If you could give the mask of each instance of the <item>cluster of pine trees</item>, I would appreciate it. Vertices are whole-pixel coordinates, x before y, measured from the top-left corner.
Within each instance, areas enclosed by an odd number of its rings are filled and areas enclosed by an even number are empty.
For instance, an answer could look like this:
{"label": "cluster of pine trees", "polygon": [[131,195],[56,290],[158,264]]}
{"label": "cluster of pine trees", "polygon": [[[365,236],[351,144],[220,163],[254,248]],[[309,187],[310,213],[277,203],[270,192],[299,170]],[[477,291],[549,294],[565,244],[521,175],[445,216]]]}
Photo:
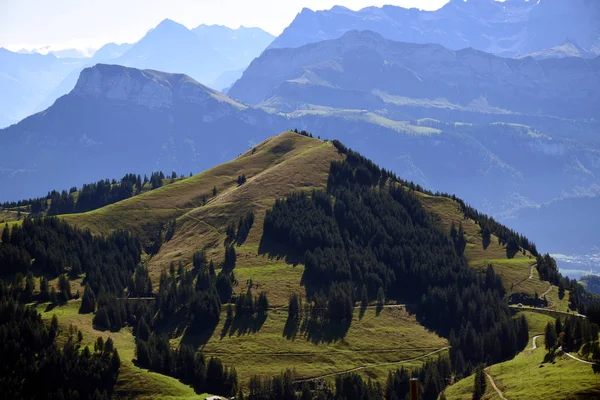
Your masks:
{"label": "cluster of pine trees", "polygon": [[303,193],[291,195],[277,202],[267,213],[264,223],[264,234],[269,240],[282,243],[299,252],[304,258],[305,270],[303,278],[311,301],[329,297],[332,292],[338,294],[329,300],[337,304],[331,315],[343,319],[352,319],[351,307],[361,296],[362,286],[366,286],[367,298],[375,298],[381,290],[385,296],[403,302],[420,304],[418,316],[424,325],[451,339],[451,356],[455,371],[460,375],[470,373],[475,365],[486,362],[495,362],[509,358],[526,345],[528,340],[528,329],[524,318],[512,318],[508,305],[503,299],[504,291],[501,281],[490,266],[484,275],[470,268],[461,253],[461,240],[458,230],[454,240],[438,228],[436,223],[424,209],[413,191],[401,186],[392,175],[356,153],[336,143],[338,150],[346,153],[346,161],[332,162],[326,192],[315,191],[310,196]]}
{"label": "cluster of pine trees", "polygon": [[0,249],[0,276],[19,273],[26,274],[32,270],[51,276],[67,274],[71,277],[78,277],[83,273],[87,274],[83,282],[96,293],[104,292],[114,294],[123,293],[124,289],[130,285],[135,267],[140,262],[141,246],[138,239],[123,231],[117,231],[106,237],[94,236],[89,232],[74,227],[56,218],[39,218],[41,219],[24,220],[22,226],[4,227]]}
{"label": "cluster of pine trees", "polygon": [[269,306],[268,298],[265,292],[262,292],[255,298],[252,293],[252,281],[250,281],[246,292],[238,294],[235,298],[235,311],[236,317],[252,317],[256,315],[261,316],[265,316]]}
{"label": "cluster of pine trees", "polygon": [[71,333],[61,349],[55,341],[58,334],[58,322],[55,316],[48,327],[42,320],[40,315],[35,309],[27,307],[15,300],[6,285],[0,285],[0,361],[0,392],[3,398],[12,399],[90,399],[99,400],[112,398],[120,367],[120,358],[110,339],[105,343],[100,337],[93,351],[87,347],[81,348],[82,335],[80,331],[76,337]]}
{"label": "cluster of pine trees", "polygon": [[157,336],[149,331],[147,325],[138,327],[136,342],[136,354],[137,362],[140,366],[178,379],[192,386],[197,393],[209,393],[227,397],[233,396],[237,393],[238,383],[236,369],[225,367],[220,359],[211,357],[208,362],[201,351],[195,352],[193,347],[188,345],[182,345],[177,349],[172,349],[167,337],[163,335]]}
{"label": "cluster of pine trees", "polygon": [[298,129],[294,129],[293,132],[294,132],[303,136],[304,136],[308,137],[313,138],[313,137],[312,133],[307,132],[309,131],[304,130],[298,131]]}
{"label": "cluster of pine trees", "polygon": [[[148,270],[140,264],[141,250],[139,240],[124,232],[116,232],[106,237],[93,236],[54,217],[25,220],[22,225],[3,229],[0,245],[0,277],[0,315],[0,354],[3,361],[15,358],[30,365],[12,375],[0,374],[0,388],[6,387],[6,393],[34,393],[23,398],[39,398],[30,388],[24,387],[23,380],[44,373],[53,379],[44,398],[109,398],[112,394],[120,361],[111,341],[97,344],[95,352],[80,348],[78,343],[70,339],[64,349],[54,349],[57,320],[50,336],[43,332],[43,324],[38,314],[22,307],[21,302],[36,300],[60,303],[73,298],[70,287],[69,278],[85,273],[85,287],[79,311],[83,313],[95,313],[93,321],[96,328],[118,331],[125,325],[134,327],[139,340],[140,363],[147,367],[176,377],[194,384],[197,390],[226,395],[235,394],[237,390],[237,377],[235,371],[224,367],[219,359],[204,360],[203,356],[197,356],[188,348],[172,350],[165,339],[151,333],[165,327],[173,316],[182,313],[187,316],[190,331],[214,328],[220,317],[221,303],[231,301],[236,255],[233,246],[227,247],[227,258],[218,275],[213,262],[208,263],[204,252],[197,252],[193,258],[193,269],[187,272],[180,262],[177,274],[173,263],[168,273],[161,274],[158,293],[154,295]],[[35,291],[36,281],[32,274],[33,269],[38,273],[58,277],[58,291],[50,287],[45,276],[40,279],[39,293]],[[253,307],[259,314],[265,314],[269,303],[263,292],[253,303]],[[26,355],[27,346],[34,346],[30,358],[19,358],[20,352]],[[17,314],[23,315],[24,321],[12,317]],[[7,327],[2,325],[12,320],[16,323]],[[6,278],[14,276],[13,281],[7,285]],[[35,332],[19,331],[22,326]],[[31,360],[40,350],[43,355]],[[50,365],[51,371],[46,371],[46,365]]]}
{"label": "cluster of pine trees", "polygon": [[498,237],[501,245],[506,245],[509,256],[518,252],[521,248],[530,252],[532,255],[537,257],[539,254],[534,243],[532,242],[526,237],[503,225],[497,222],[494,218],[480,212],[468,205],[462,200],[453,195],[444,195],[451,198],[458,203],[465,217],[474,220],[480,225],[482,232],[486,232],[483,239],[487,236],[489,238],[488,232],[493,234]]}
{"label": "cluster of pine trees", "polygon": [[246,215],[239,218],[237,226],[237,231],[235,225],[233,222],[228,225],[226,232],[226,244],[231,244],[236,243],[240,245],[244,243],[252,226],[254,222],[254,213],[251,209]]}
{"label": "cluster of pine trees", "polygon": [[599,335],[600,331],[598,325],[584,318],[573,316],[568,316],[563,323],[560,318],[556,319],[554,324],[549,322],[546,326],[545,331],[545,347],[550,353],[554,353],[559,348],[569,352],[581,352],[584,357],[589,357],[596,362],[600,362],[600,354]]}
{"label": "cluster of pine trees", "polygon": [[[315,385],[314,382],[297,380],[294,371],[289,370],[270,378],[255,376],[251,377],[248,386],[247,400],[298,400],[333,399],[396,400],[409,398],[410,388],[410,378],[417,378],[421,400],[436,400],[449,383],[452,373],[450,360],[446,357],[439,358],[425,362],[422,367],[410,370],[403,368],[389,373],[384,387],[380,383],[363,379],[358,373],[349,373],[336,376],[334,385]],[[244,399],[243,395],[240,390],[236,399]]]}
{"label": "cluster of pine trees", "polygon": [[[50,216],[91,211],[128,198],[141,193],[145,186],[149,185],[152,190],[162,186],[166,178],[164,172],[153,172],[150,178],[130,173],[123,176],[120,181],[107,179],[100,180],[94,183],[85,184],[79,189],[72,187],[69,191],[65,190],[60,191],[54,190],[48,193],[45,197],[33,198],[24,200],[0,203],[0,208],[26,210],[34,217],[46,215]],[[170,178],[171,183],[177,178],[177,174],[173,171]],[[179,178],[184,179],[183,174]]]}

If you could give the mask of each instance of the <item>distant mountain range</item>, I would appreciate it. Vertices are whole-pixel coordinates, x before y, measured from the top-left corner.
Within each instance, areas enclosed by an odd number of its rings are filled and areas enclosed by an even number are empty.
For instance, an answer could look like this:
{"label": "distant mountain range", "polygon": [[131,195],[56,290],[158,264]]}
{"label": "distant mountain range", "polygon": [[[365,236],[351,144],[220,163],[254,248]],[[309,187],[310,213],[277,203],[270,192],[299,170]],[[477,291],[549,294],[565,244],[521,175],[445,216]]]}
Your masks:
{"label": "distant mountain range", "polygon": [[269,48],[288,48],[341,37],[345,32],[352,30],[372,30],[391,40],[415,43],[437,43],[453,50],[472,48],[503,56],[514,57],[549,49],[562,44],[568,40],[596,55],[600,55],[600,3],[594,0],[508,0],[501,2],[493,0],[452,0],[437,11],[422,11],[394,6],[370,7],[357,11],[338,6],[322,11],[302,10],[278,38],[273,41]]}
{"label": "distant mountain range", "polygon": [[[496,114],[413,105],[386,114],[386,108],[368,109],[336,108],[318,105],[286,112],[276,108],[246,105],[209,88],[184,75],[110,65],[99,65],[83,70],[75,88],[45,111],[34,115],[9,128],[0,130],[0,147],[4,150],[0,162],[0,201],[43,195],[47,190],[74,185],[131,172],[144,173],[154,170],[174,171],[181,173],[198,172],[248,150],[256,143],[277,132],[291,128],[306,129],[324,138],[339,139],[403,177],[431,189],[456,193],[484,211],[507,219],[518,218],[520,229],[534,237],[542,249],[560,239],[546,237],[545,232],[555,232],[544,225],[561,219],[536,218],[535,207],[581,187],[591,187],[600,184],[600,147],[585,135],[596,137],[598,123],[514,114]],[[431,115],[439,114],[446,122],[417,116],[421,113]],[[568,218],[568,211],[560,207],[561,218]],[[566,244],[561,251],[568,252],[572,247]]]}
{"label": "distant mountain range", "polygon": [[[589,233],[586,216],[600,197],[592,189],[600,185],[600,120],[600,59],[590,20],[599,20],[595,1],[573,0],[567,10],[564,0],[453,1],[434,13],[396,7],[370,8],[356,12],[339,7],[324,12],[304,12],[264,51],[272,37],[259,29],[202,26],[190,30],[170,20],[163,21],[136,44],[107,44],[89,60],[0,52],[0,59],[20,61],[0,64],[0,89],[12,94],[5,99],[2,111],[46,109],[0,132],[0,201],[38,196],[50,190],[134,172],[169,171],[186,174],[209,168],[245,151],[267,137],[290,128],[306,129],[323,138],[340,140],[404,178],[434,190],[455,192],[479,209],[508,222],[537,241],[543,251],[593,253],[594,240],[569,239],[575,226],[583,236]],[[560,11],[567,24],[542,37],[531,34],[558,22],[549,7]],[[578,214],[568,211],[579,206]]]}
{"label": "distant mountain range", "polygon": [[118,176],[128,171],[146,172],[156,170],[175,171],[185,174],[202,170],[235,156],[255,142],[273,134],[266,113],[240,104],[184,75],[100,64],[83,70],[75,87],[69,94],[60,98],[48,109],[0,131],[0,147],[3,155],[0,161],[0,196],[13,198],[26,197],[69,184],[78,184],[107,176]]}
{"label": "distant mountain range", "polygon": [[60,53],[60,58],[53,54],[23,54],[0,49],[0,127],[5,127],[49,106],[59,97],[72,90],[83,68],[106,62],[144,69],[148,68],[177,73],[185,73],[199,81],[221,89],[228,87],[238,78],[245,67],[268,46],[274,37],[258,28],[245,28],[233,29],[215,25],[201,25],[191,31],[182,25],[170,20],[165,20],[134,44],[121,44],[109,43],[101,48],[90,58],[84,58],[79,55],[75,58],[61,57],[73,52]]}
{"label": "distant mountain range", "polygon": [[74,69],[83,64],[82,59],[57,58],[54,54],[25,54],[12,52],[0,47],[0,128],[18,121],[39,110],[38,106],[52,91]]}
{"label": "distant mountain range", "polygon": [[267,50],[250,65],[228,93],[242,102],[272,106],[288,111],[306,108],[315,105],[332,107],[377,110],[386,108],[390,113],[395,105],[419,103],[433,107],[498,114],[522,114],[556,116],[568,118],[596,118],[600,107],[600,57],[590,60],[575,58],[536,60],[529,58],[519,60],[501,57],[471,49],[453,51],[436,44],[418,44],[395,42],[369,31],[348,31],[340,38],[293,48]]}
{"label": "distant mountain range", "polygon": [[[573,226],[585,225],[585,213],[574,214],[567,211],[574,202],[587,206],[591,201],[575,200],[570,193],[599,184],[600,148],[598,110],[600,106],[600,57],[585,59],[580,57],[535,59],[531,57],[520,59],[503,58],[473,49],[453,51],[436,44],[416,44],[395,42],[369,31],[348,31],[341,38],[309,44],[297,48],[269,49],[256,58],[227,94],[242,102],[295,115],[329,115],[341,113],[369,116],[381,124],[395,128],[408,135],[388,136],[369,131],[354,135],[349,132],[339,133],[337,137],[405,177],[432,189],[456,192],[479,208],[507,220],[519,230],[540,241],[541,247],[567,253],[591,248],[593,243],[566,236]],[[554,210],[558,218],[548,218],[547,210]]]}
{"label": "distant mountain range", "polygon": [[171,20],[166,19],[148,33],[125,53],[111,62],[116,64],[138,68],[147,68],[176,73],[184,73],[205,84],[210,85],[224,72],[244,68],[268,46],[274,37],[261,29],[240,27],[238,30],[216,25],[209,26],[201,25],[191,30]]}

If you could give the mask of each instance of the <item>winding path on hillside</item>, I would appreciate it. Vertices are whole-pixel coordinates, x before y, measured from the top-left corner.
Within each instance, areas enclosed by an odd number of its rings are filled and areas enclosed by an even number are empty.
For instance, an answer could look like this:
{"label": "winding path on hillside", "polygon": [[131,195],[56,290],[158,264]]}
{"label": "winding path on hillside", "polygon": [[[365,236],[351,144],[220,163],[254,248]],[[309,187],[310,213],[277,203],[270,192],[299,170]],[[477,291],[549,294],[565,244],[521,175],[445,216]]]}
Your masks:
{"label": "winding path on hillside", "polygon": [[503,394],[503,392],[498,388],[493,379],[491,375],[486,370],[484,371],[490,383],[493,388],[497,393],[499,397],[503,400],[508,400]]}
{"label": "winding path on hillside", "polygon": [[534,269],[536,268],[537,264],[533,264],[531,267],[530,271],[530,275],[528,279],[533,279]]}
{"label": "winding path on hillside", "polygon": [[584,363],[590,365],[594,365],[595,363],[587,361],[580,359],[577,357],[572,355],[567,352],[564,352],[565,355],[579,362]]}
{"label": "winding path on hillside", "polygon": [[388,362],[372,364],[368,364],[363,366],[356,367],[349,369],[313,377],[298,379],[293,382],[298,383],[312,381],[330,377],[333,376],[349,373],[365,369],[383,366],[399,364],[415,361],[425,358],[446,350],[451,347],[447,346],[417,357],[411,358],[393,362]]}
{"label": "winding path on hillside", "polygon": [[537,338],[541,337],[543,335],[537,335],[532,338],[532,346],[530,350],[535,350],[537,348],[537,344],[536,342]]}
{"label": "winding path on hillside", "polygon": [[540,298],[544,298],[544,296],[545,296],[552,290],[553,286],[552,284],[549,284],[549,288],[544,292],[540,295]]}

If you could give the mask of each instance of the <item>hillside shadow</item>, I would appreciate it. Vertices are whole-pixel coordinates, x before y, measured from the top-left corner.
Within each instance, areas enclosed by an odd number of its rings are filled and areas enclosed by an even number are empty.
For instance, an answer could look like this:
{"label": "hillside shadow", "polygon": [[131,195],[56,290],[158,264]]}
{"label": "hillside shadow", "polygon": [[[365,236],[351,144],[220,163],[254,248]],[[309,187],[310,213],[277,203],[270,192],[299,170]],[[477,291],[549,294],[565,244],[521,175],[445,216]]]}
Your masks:
{"label": "hillside shadow", "polygon": [[300,327],[301,319],[302,318],[293,318],[289,316],[288,317],[284,326],[283,335],[284,337],[289,340],[295,340],[297,336]]}
{"label": "hillside shadow", "polygon": [[210,324],[190,324],[184,332],[181,340],[181,344],[190,345],[197,347],[201,346],[207,343],[212,336],[217,327],[218,321]]}
{"label": "hillside shadow", "polygon": [[54,308],[58,306],[58,304],[55,304],[51,302],[47,304],[44,311],[45,313],[49,312],[54,309]]}
{"label": "hillside shadow", "polygon": [[508,259],[513,259],[515,255],[519,252],[519,249],[517,247],[516,249],[507,247],[506,250],[506,254]]}
{"label": "hillside shadow", "polygon": [[240,336],[257,332],[261,329],[265,322],[267,317],[266,313],[250,316],[236,316],[230,320],[226,320],[220,334],[221,339],[228,335],[229,336]]}
{"label": "hillside shadow", "polygon": [[367,309],[367,305],[365,304],[361,304],[360,310],[359,313],[359,321],[360,319],[361,321],[365,314]]}
{"label": "hillside shadow", "polygon": [[326,343],[327,344],[344,339],[351,325],[351,321],[319,321],[312,319],[305,319],[302,325],[302,329],[303,333],[310,342],[314,344]]}
{"label": "hillside shadow", "polygon": [[491,243],[491,239],[492,238],[483,236],[482,239],[482,244],[483,250],[487,250]]}
{"label": "hillside shadow", "polygon": [[270,259],[282,260],[288,264],[291,264],[295,266],[303,262],[303,255],[298,254],[292,250],[287,246],[268,238],[263,235],[259,244],[258,253],[260,255],[266,255]]}
{"label": "hillside shadow", "polygon": [[555,351],[550,351],[552,352],[547,352],[544,356],[543,364],[544,363],[555,363],[556,353]]}

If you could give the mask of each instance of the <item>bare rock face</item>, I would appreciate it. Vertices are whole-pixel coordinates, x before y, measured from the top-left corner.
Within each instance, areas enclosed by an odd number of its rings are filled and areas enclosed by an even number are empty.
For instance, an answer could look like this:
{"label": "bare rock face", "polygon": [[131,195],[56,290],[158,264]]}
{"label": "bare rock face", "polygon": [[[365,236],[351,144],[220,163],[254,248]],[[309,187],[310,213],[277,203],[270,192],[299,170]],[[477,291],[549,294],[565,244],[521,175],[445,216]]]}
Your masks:
{"label": "bare rock face", "polygon": [[84,97],[103,98],[110,101],[118,101],[127,102],[152,109],[172,108],[173,99],[172,89],[168,81],[164,81],[139,70],[117,66],[99,64],[91,68],[86,68],[81,74],[73,93]]}

